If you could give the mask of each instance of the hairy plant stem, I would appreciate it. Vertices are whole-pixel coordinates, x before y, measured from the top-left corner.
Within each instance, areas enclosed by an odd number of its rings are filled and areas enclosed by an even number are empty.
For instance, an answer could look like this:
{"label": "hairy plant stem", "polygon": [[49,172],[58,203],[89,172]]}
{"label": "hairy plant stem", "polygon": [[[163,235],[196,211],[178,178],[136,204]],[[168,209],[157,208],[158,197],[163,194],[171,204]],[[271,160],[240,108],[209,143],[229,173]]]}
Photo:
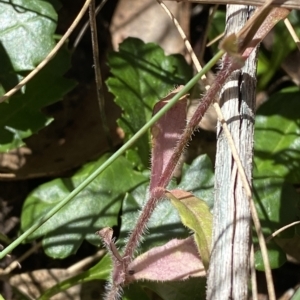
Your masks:
{"label": "hairy plant stem", "polygon": [[150,197],[143,209],[139,217],[136,225],[130,236],[124,252],[123,259],[127,259],[131,260],[146,226],[154,210],[158,203],[164,196],[165,189],[172,177],[174,170],[185,147],[189,141],[194,131],[197,127],[203,116],[232,72],[242,66],[236,63],[233,58],[230,57],[226,54],[223,60],[221,69],[218,73],[210,89],[206,93],[197,108],[194,114],[188,123],[166,167],[160,179],[157,187],[150,191]]}

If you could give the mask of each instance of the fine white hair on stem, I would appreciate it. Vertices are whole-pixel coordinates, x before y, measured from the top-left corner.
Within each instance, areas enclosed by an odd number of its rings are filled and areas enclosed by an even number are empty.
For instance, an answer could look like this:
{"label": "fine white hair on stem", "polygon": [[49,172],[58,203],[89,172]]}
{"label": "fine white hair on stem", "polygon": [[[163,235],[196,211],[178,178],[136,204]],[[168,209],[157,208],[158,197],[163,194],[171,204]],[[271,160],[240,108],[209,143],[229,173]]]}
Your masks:
{"label": "fine white hair on stem", "polygon": [[[266,242],[262,232],[260,221],[258,217],[257,211],[252,196],[252,192],[243,167],[238,153],[231,134],[229,130],[220,107],[217,101],[214,101],[214,106],[219,120],[223,129],[233,156],[239,174],[249,202],[252,217],[258,237],[263,259],[265,266],[265,270],[269,295],[270,299],[275,299],[274,286],[267,251]],[[197,71],[199,72],[202,68],[195,54],[182,29],[175,18],[172,14],[162,2],[161,0],[156,0],[164,9],[171,18],[183,39]],[[208,86],[206,86],[206,90],[208,90]],[[205,74],[202,78],[201,79],[205,78]],[[221,68],[224,68],[223,64]]]}
{"label": "fine white hair on stem", "polygon": [[117,300],[121,299],[122,293],[123,295],[123,290],[121,286],[117,286],[115,285],[110,281],[108,281],[105,287],[104,300]]}

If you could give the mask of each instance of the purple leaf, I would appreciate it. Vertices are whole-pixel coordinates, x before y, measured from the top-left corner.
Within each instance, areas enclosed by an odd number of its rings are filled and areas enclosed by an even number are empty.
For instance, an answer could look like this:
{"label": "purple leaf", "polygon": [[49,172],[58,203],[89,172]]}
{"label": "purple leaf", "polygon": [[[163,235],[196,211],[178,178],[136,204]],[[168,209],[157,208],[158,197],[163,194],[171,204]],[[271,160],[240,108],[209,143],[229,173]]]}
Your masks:
{"label": "purple leaf", "polygon": [[136,280],[169,281],[184,280],[193,277],[207,276],[205,270],[197,250],[193,237],[182,240],[174,239],[162,246],[156,247],[139,256],[129,264],[127,282],[129,283]]}
{"label": "purple leaf", "polygon": [[[150,193],[154,188],[158,187],[158,183],[170,159],[175,147],[179,140],[186,125],[186,116],[187,96],[185,95],[161,118],[158,121],[151,129],[152,139],[152,160],[151,158],[152,166],[151,172]],[[166,105],[171,98],[183,88],[183,86],[179,86],[178,88],[173,91],[163,99],[156,103],[153,110],[153,114],[155,114]]]}

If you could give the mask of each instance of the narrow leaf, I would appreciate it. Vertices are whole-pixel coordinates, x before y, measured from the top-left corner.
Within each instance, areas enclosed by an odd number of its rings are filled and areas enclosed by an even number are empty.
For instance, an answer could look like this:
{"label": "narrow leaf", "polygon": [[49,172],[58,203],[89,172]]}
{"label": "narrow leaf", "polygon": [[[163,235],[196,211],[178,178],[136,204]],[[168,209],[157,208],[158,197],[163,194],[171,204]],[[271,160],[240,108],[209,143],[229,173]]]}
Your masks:
{"label": "narrow leaf", "polygon": [[[241,50],[243,53],[243,58],[247,58],[255,47],[262,41],[275,25],[280,21],[286,18],[290,12],[290,10],[283,8],[276,8],[270,9],[270,7],[266,7],[263,11],[262,9],[263,14],[259,16],[257,20],[257,25],[253,29],[250,24],[250,30],[244,36],[244,32],[240,33],[238,40],[241,41]],[[251,22],[252,17],[249,21]]]}
{"label": "narrow leaf", "polygon": [[[184,96],[151,128],[152,138],[152,151],[151,160],[152,164],[151,171],[150,192],[154,188],[158,187],[158,183],[174,151],[174,149],[179,140],[184,129],[186,125],[186,118],[187,96]],[[155,114],[166,105],[171,98],[182,89],[183,86],[180,86],[163,99],[157,103],[154,107],[153,114]]]}
{"label": "narrow leaf", "polygon": [[170,199],[173,205],[175,206],[179,213],[182,221],[184,225],[191,229],[195,232],[195,239],[201,258],[206,270],[208,269],[211,246],[212,224],[212,216],[206,203],[202,200],[197,198],[190,193],[180,190],[173,190],[169,192],[166,192],[166,196]]}
{"label": "narrow leaf", "polygon": [[230,35],[223,39],[220,44],[220,48],[223,49],[233,56],[238,57],[240,54],[243,59],[247,59],[253,50],[279,21],[287,17],[290,11],[284,8],[272,8],[270,4],[271,4],[272,0],[268,0],[262,7],[258,8],[252,16],[238,33]]}

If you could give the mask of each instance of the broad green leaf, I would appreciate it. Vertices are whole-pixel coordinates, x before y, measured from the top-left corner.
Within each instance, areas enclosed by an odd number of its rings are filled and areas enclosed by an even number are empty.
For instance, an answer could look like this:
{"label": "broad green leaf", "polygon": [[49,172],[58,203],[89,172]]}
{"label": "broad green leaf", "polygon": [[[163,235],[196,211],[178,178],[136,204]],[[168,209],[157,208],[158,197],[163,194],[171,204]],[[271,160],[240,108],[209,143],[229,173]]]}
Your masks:
{"label": "broad green leaf", "polygon": [[[85,189],[72,200],[69,204],[64,207],[30,236],[27,240],[28,241],[43,237],[43,245],[46,253],[51,257],[62,258],[66,257],[76,252],[84,239],[95,245],[100,245],[100,241],[99,237],[95,235],[96,231],[104,227],[112,227],[118,224],[118,216],[124,194],[145,181],[145,177],[139,173],[133,171],[129,162],[123,157],[119,157]],[[55,179],[40,186],[31,193],[27,198],[23,206],[21,217],[21,230],[25,231],[38,219],[64,198],[90,174],[104,162],[109,157],[105,155],[96,161],[87,164],[70,178]]]}
{"label": "broad green leaf", "polygon": [[265,103],[261,106],[257,113],[255,129],[255,156],[254,178],[276,177],[288,180],[293,183],[298,183],[300,180],[300,117],[299,113],[300,107],[300,93],[299,88],[289,88],[281,91],[273,96]]}
{"label": "broad green leaf", "polygon": [[73,286],[94,280],[108,280],[110,273],[112,267],[111,262],[109,255],[105,255],[96,265],[92,267],[88,270],[82,273],[69,278],[61,282],[50,288],[44,293],[39,297],[39,300],[46,300],[55,295],[72,287]]}
{"label": "broad green leaf", "polygon": [[[114,52],[109,55],[108,61],[112,75],[106,82],[110,92],[114,94],[116,103],[120,106],[123,111],[122,117],[118,121],[119,126],[124,130],[126,141],[130,139],[151,117],[154,104],[165,96],[178,85],[186,83],[192,77],[192,71],[181,55],[174,55],[166,56],[163,51],[158,45],[151,43],[146,44],[140,40],[135,38],[127,38],[119,47],[119,52]],[[148,168],[149,162],[149,137],[143,136],[127,154],[132,163],[142,169]]]}
{"label": "broad green leaf", "polygon": [[[286,182],[282,179],[278,178],[267,178],[263,179],[255,179],[254,184],[253,191],[256,208],[261,222],[264,234],[267,236],[284,226],[289,224],[299,219],[300,215],[299,206],[299,195],[291,184]],[[295,227],[292,227],[281,233],[278,237],[292,237],[295,233]]]}
{"label": "broad green leaf", "polygon": [[212,163],[207,155],[201,155],[194,160],[190,166],[184,164],[181,181],[177,188],[183,190],[187,191],[191,191],[195,196],[205,201],[211,210],[213,208],[214,196],[214,171]]}
{"label": "broad green leaf", "polygon": [[[299,89],[293,88],[282,90],[273,96],[258,110],[258,114],[256,120],[254,170],[254,196],[260,220],[261,220],[263,231],[267,236],[282,227],[299,219],[300,215],[299,206],[299,196],[291,183],[299,182],[300,176],[299,168],[300,150],[300,140],[299,136],[300,130],[300,118],[298,113],[300,94]],[[275,240],[286,253],[285,243],[281,243],[282,240],[290,241],[293,240],[295,233],[295,228],[291,227],[280,234]],[[268,252],[272,261],[272,267],[279,267],[284,260],[282,250],[278,248],[274,247]]]}
{"label": "broad green leaf", "polygon": [[[253,180],[253,191],[255,203],[265,237],[267,237],[277,230],[299,219],[300,214],[299,207],[299,196],[292,184],[285,182],[282,178],[269,178]],[[278,235],[275,239],[275,242],[280,246],[278,246],[272,241],[267,245],[269,258],[271,266],[271,268],[279,268],[286,260],[285,247],[279,243],[282,239],[290,241],[295,235],[296,227],[291,227]],[[255,265],[258,270],[263,270],[263,262],[260,250],[255,253]],[[254,231],[253,238],[255,244],[258,244],[256,233]]]}
{"label": "broad green leaf", "polygon": [[179,213],[183,224],[193,231],[195,235],[195,240],[204,266],[206,270],[208,270],[211,247],[212,229],[212,225],[213,219],[208,206],[204,201],[192,195],[191,193],[180,190],[173,190],[165,194],[170,199],[172,204],[175,206]]}
{"label": "broad green leaf", "polygon": [[8,102],[0,104],[0,151],[3,152],[16,148],[24,144],[23,139],[31,135],[47,125],[53,120],[41,112],[42,108],[59,100],[69,91],[75,86],[75,81],[67,79],[62,76],[70,67],[70,60],[71,56],[68,50],[63,49],[58,52],[55,58],[48,63],[26,86],[25,93],[18,93],[11,97]]}
{"label": "broad green leaf", "polygon": [[153,298],[149,298],[148,294],[146,292],[142,287],[140,284],[136,283],[137,284],[131,284],[127,287],[125,287],[124,291],[124,295],[122,295],[122,300],[149,300]]}
{"label": "broad green leaf", "polygon": [[[12,66],[12,68],[15,72],[31,70],[37,66],[53,48],[55,44],[53,36],[56,28],[57,19],[57,15],[51,4],[45,1],[39,0],[12,0],[4,0],[0,2],[0,41],[4,51],[1,51],[1,54],[6,53],[6,57],[0,57],[5,61],[9,61]],[[2,74],[3,69],[0,69]]]}
{"label": "broad green leaf", "polygon": [[[270,261],[270,267],[273,269],[281,267],[286,261],[286,255],[282,249],[277,245],[273,242],[267,244],[269,263]],[[264,264],[262,257],[261,251],[259,250],[255,252],[255,266],[256,270],[263,271],[265,271]]]}
{"label": "broad green leaf", "polygon": [[206,278],[191,278],[185,281],[163,282],[165,283],[157,282],[146,282],[142,285],[154,291],[164,300],[184,300],[205,299],[206,291]]}

